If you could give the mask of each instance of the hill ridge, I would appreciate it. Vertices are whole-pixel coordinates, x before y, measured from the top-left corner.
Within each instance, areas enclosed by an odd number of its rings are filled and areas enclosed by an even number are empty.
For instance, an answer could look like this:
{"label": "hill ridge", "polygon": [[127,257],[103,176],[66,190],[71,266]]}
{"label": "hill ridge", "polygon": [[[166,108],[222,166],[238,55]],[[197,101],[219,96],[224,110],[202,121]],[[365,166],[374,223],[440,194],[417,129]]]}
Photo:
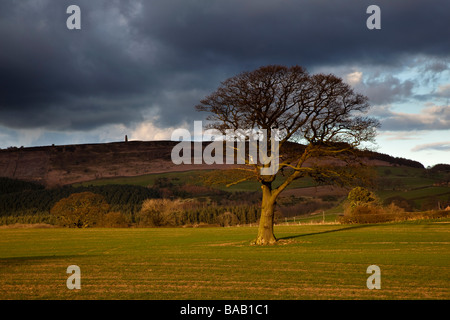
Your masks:
{"label": "hill ridge", "polygon": [[[174,165],[171,160],[171,149],[180,142],[167,140],[143,141],[134,140],[125,142],[90,143],[82,144],[41,146],[0,149],[0,177],[4,177],[37,182],[49,187],[66,185],[81,182],[89,181],[102,178],[139,176],[145,174],[195,170],[228,168],[232,165]],[[402,158],[397,158],[372,151],[362,151],[362,156],[370,160],[372,165],[396,166],[395,165],[423,168],[422,164],[416,161]],[[210,142],[204,142],[205,145]]]}

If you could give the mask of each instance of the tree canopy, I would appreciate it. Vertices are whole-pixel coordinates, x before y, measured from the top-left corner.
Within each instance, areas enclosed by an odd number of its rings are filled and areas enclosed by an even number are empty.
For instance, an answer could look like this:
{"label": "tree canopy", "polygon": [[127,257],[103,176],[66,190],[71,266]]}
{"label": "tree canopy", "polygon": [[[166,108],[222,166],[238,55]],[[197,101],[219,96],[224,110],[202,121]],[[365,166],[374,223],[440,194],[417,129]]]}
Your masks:
{"label": "tree canopy", "polygon": [[[263,161],[246,161],[246,168],[239,168],[239,178],[236,183],[248,179],[257,179],[261,184],[263,194],[262,199],[260,225],[256,244],[267,244],[276,242],[273,230],[274,207],[278,196],[292,181],[309,175],[320,183],[347,183],[359,178],[354,168],[360,164],[356,151],[363,143],[373,141],[379,124],[375,119],[365,116],[370,107],[367,97],[357,93],[339,77],[331,74],[309,74],[302,66],[291,66],[270,65],[261,67],[251,72],[244,72],[224,81],[217,90],[203,99],[195,109],[208,112],[209,129],[216,129],[224,134],[229,130],[243,130],[249,132],[264,129],[267,133],[268,150],[278,157],[278,171],[272,174],[261,174],[261,169],[269,165]],[[283,182],[275,188],[272,184],[278,174],[283,177]],[[276,131],[276,149],[272,148],[272,142]]]}
{"label": "tree canopy", "polygon": [[81,228],[92,227],[99,223],[102,219],[110,210],[110,205],[108,204],[103,196],[89,192],[83,192],[81,193],[75,193],[66,198],[62,199],[55,204],[50,211],[50,213],[58,218],[61,225],[63,226]]}

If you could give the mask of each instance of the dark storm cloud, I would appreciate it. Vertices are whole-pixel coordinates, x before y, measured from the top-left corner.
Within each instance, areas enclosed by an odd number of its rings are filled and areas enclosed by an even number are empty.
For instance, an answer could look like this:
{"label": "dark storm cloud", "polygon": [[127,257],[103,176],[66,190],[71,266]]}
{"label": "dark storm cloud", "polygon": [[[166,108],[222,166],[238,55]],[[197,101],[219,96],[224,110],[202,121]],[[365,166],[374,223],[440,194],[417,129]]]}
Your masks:
{"label": "dark storm cloud", "polygon": [[[141,121],[149,111],[159,116],[161,127],[201,118],[192,107],[228,77],[245,70],[250,70],[266,64],[299,64],[309,68],[317,66],[361,63],[368,65],[401,66],[408,56],[419,55],[438,59],[448,57],[450,42],[448,35],[450,4],[447,0],[429,2],[421,0],[386,1],[368,1],[222,0],[86,1],[31,0],[27,1],[1,1],[0,6],[0,126],[15,128],[40,128],[56,130],[86,130],[109,124],[130,124]],[[82,12],[82,30],[72,32],[66,28],[66,8],[72,4],[80,5]],[[390,97],[403,96],[410,93],[412,84],[393,78],[385,82],[387,86],[378,88],[388,93]],[[382,12],[382,29],[370,31],[366,27],[366,8],[372,4],[380,5]],[[435,64],[428,67],[440,73],[447,65]]]}
{"label": "dark storm cloud", "polygon": [[402,81],[396,77],[389,75],[382,78],[370,78],[366,80],[363,84],[356,86],[357,90],[367,96],[372,104],[379,105],[391,103],[396,101],[398,102],[406,99],[411,96],[415,83],[410,80],[406,80]]}
{"label": "dark storm cloud", "polygon": [[22,1],[13,8],[1,8],[0,11],[9,10],[10,15],[1,21],[0,36],[2,47],[0,51],[0,124],[16,128],[30,128],[41,127],[59,130],[88,129],[110,123],[128,123],[141,117],[139,110],[145,107],[147,100],[142,95],[151,94],[155,79],[149,76],[142,67],[141,58],[126,50],[138,44],[138,40],[129,34],[130,29],[116,22],[123,11],[102,6],[89,10],[90,6],[79,4],[82,8],[82,31],[69,31],[66,27],[68,1]]}

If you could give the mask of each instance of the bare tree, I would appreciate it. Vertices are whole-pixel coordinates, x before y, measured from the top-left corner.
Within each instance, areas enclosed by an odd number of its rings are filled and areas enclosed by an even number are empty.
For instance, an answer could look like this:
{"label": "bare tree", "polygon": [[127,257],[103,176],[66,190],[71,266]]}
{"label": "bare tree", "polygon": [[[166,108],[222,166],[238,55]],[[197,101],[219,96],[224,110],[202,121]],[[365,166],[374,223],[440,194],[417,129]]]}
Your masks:
{"label": "bare tree", "polygon": [[[262,197],[260,222],[256,244],[271,244],[276,242],[273,230],[275,205],[278,196],[294,180],[309,176],[322,183],[344,183],[358,178],[358,174],[349,168],[350,160],[354,162],[355,157],[352,157],[363,142],[373,141],[378,123],[375,119],[364,116],[369,108],[368,100],[365,96],[355,93],[350,86],[332,74],[319,74],[311,75],[301,66],[289,67],[274,65],[259,68],[251,72],[244,72],[223,82],[216,91],[202,100],[196,110],[209,112],[209,128],[216,129],[224,133],[228,130],[248,130],[263,129],[268,133],[267,139],[270,145],[270,135],[273,129],[277,130],[279,170],[274,174],[262,175],[260,169],[268,165],[264,163],[247,161],[245,168],[240,168],[238,176],[231,184],[250,179],[256,179],[261,183]],[[341,165],[343,160],[347,165]]]}

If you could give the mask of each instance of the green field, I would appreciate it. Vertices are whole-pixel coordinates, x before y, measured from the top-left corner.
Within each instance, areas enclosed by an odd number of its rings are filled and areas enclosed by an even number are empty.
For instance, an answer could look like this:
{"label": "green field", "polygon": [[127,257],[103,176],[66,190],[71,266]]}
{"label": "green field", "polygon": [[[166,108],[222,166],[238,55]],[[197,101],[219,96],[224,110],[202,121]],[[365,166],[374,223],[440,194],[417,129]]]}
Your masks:
{"label": "green field", "polygon": [[[57,228],[41,229],[0,229],[0,299],[177,299],[275,299],[279,300],[310,299],[450,299],[450,220],[370,225],[314,225],[276,226],[275,232],[280,241],[275,246],[259,247],[250,244],[256,233],[256,227],[208,228],[184,228],[70,229]],[[68,265],[78,265],[81,270],[81,290],[69,290],[66,286]],[[381,289],[368,290],[366,268],[374,264],[381,268]]]}

